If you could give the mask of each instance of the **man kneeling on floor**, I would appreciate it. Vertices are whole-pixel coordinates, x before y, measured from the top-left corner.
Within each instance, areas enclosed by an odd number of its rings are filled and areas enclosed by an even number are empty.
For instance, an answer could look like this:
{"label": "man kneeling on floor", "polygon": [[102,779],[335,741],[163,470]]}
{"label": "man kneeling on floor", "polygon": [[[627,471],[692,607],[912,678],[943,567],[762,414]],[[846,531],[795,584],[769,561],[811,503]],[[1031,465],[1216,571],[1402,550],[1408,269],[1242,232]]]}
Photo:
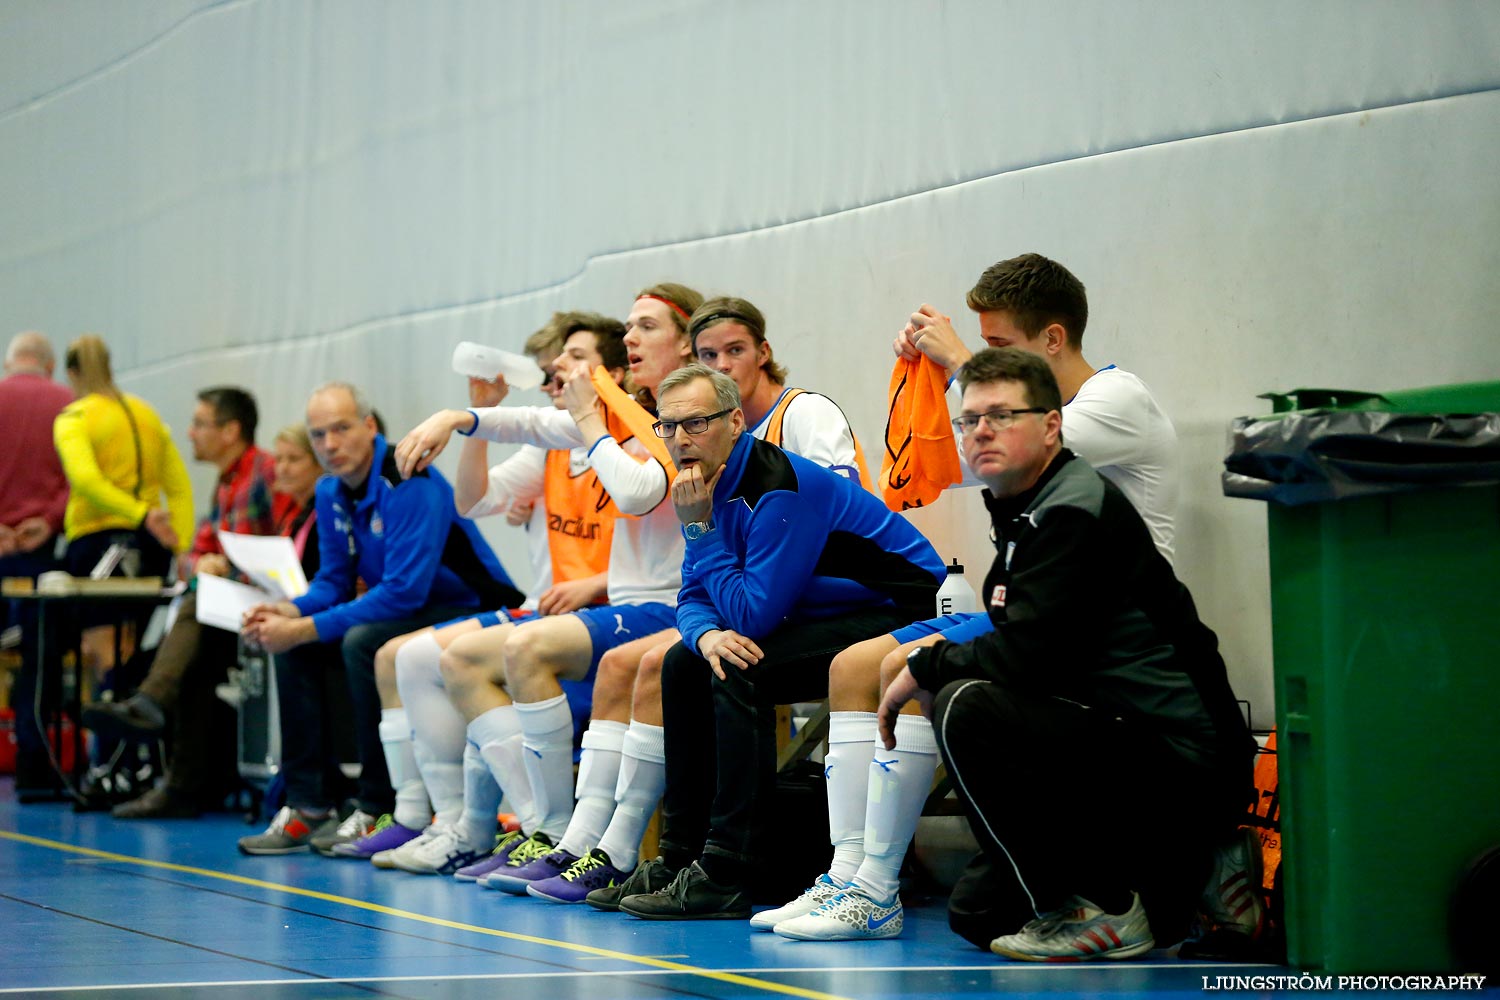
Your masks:
{"label": "man kneeling on floor", "polygon": [[893,748],[896,713],[914,697],[932,721],[940,750],[982,850],[966,869],[950,900],[950,925],[963,937],[1004,957],[1032,961],[1133,957],[1180,938],[1209,871],[1213,845],[1230,831],[1245,807],[1253,745],[1234,699],[1214,633],[1199,620],[1191,597],[1154,545],[1142,519],[1116,487],[1062,445],[1059,388],[1045,361],[1014,348],[979,351],[962,369],[963,409],[957,420],[968,465],[984,481],[998,555],[981,592],[996,630],[966,643],[943,642],[914,650],[883,696],[879,716],[880,739]]}
{"label": "man kneeling on floor", "polygon": [[666,779],[662,844],[664,864],[676,872],[670,884],[654,893],[626,895],[618,909],[648,919],[749,918],[755,829],[767,822],[775,771],[775,705],[827,697],[829,660],[847,645],[888,631],[931,606],[944,571],[941,559],[919,532],[857,483],[747,434],[735,380],[695,363],[674,372],[660,383],[657,429],[679,470],[670,493],[687,542],[676,621],[683,640],[666,652],[662,677]]}

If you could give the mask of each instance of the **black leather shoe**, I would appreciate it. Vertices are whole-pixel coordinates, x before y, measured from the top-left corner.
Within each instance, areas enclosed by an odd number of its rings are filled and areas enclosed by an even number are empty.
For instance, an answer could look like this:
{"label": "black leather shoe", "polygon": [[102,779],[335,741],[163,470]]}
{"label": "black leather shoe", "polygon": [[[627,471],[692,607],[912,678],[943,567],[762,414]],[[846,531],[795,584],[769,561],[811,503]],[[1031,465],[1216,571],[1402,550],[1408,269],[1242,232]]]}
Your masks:
{"label": "black leather shoe", "polygon": [[113,817],[119,819],[178,819],[197,818],[199,811],[191,800],[177,795],[164,786],[149,790],[137,798],[114,807],[110,812]]}
{"label": "black leather shoe", "polygon": [[118,736],[155,736],[160,734],[165,726],[164,714],[159,706],[147,696],[138,693],[122,702],[97,702],[84,709],[82,716],[84,726],[96,732]]}
{"label": "black leather shoe", "polygon": [[696,861],[679,872],[668,886],[654,893],[624,896],[619,903],[619,911],[645,919],[666,920],[707,919],[749,919],[752,908],[749,895],[740,889],[721,886],[711,881]]}
{"label": "black leather shoe", "polygon": [[620,908],[620,900],[629,895],[650,894],[666,887],[672,881],[673,873],[661,858],[640,862],[630,876],[618,885],[592,890],[584,900],[593,908],[616,913]]}

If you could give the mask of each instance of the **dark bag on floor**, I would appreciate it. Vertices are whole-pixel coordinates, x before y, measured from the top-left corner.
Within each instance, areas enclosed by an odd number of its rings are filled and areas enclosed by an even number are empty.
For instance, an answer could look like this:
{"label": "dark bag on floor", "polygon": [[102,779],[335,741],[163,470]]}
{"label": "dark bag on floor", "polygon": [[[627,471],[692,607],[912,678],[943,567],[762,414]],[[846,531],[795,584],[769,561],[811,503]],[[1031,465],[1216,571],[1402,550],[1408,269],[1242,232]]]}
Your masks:
{"label": "dark bag on floor", "polygon": [[756,903],[780,905],[798,896],[821,874],[827,871],[832,855],[829,833],[826,787],[822,766],[815,761],[803,760],[790,765],[778,775],[771,813],[761,819],[755,854],[761,859],[751,892]]}

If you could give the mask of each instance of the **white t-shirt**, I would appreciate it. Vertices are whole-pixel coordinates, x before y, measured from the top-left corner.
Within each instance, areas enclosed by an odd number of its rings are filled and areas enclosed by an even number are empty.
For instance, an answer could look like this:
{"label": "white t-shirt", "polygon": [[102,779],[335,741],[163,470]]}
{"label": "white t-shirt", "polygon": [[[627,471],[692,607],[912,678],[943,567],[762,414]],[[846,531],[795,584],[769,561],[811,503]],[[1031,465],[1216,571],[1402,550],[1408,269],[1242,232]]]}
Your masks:
{"label": "white t-shirt", "polygon": [[[1063,408],[1063,444],[1084,459],[1125,494],[1145,522],[1159,551],[1171,562],[1174,557],[1175,517],[1181,485],[1176,430],[1141,378],[1112,365],[1095,372]],[[982,485],[964,463],[964,485]],[[950,396],[959,388],[956,379],[950,388]],[[950,402],[950,411],[959,410]]]}
{"label": "white t-shirt", "polygon": [[[787,404],[782,421],[782,448],[856,481],[860,478],[852,430],[841,408],[829,398],[805,389]],[[753,437],[764,440],[775,411],[774,403],[772,408],[750,431]],[[785,388],[776,403],[788,392],[793,390]]]}

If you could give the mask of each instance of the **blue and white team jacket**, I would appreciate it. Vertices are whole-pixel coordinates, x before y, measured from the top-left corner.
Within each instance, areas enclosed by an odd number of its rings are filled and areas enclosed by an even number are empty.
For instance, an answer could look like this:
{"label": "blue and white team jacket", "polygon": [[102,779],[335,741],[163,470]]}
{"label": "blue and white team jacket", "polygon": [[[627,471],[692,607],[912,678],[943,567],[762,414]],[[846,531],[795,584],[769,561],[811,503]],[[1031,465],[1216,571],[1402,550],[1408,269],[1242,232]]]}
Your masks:
{"label": "blue and white team jacket", "polygon": [[[315,496],[321,565],[306,594],[292,602],[306,615],[311,615],[320,641],[334,641],[356,625],[408,617],[425,607],[446,605],[489,609],[519,605],[523,599],[474,523],[458,516],[451,486],[434,467],[402,481],[384,436],[376,436],[371,471],[363,496],[356,499],[338,478],[327,474],[317,482]],[[355,579],[363,579],[369,590],[355,598]]]}
{"label": "blue and white team jacket", "polygon": [[845,477],[745,434],[735,443],[715,490],[712,512],[713,531],[687,543],[677,610],[678,628],[687,647],[697,652],[700,637],[711,629],[731,629],[756,640],[787,624],[826,619],[859,609],[890,607],[908,611],[913,620],[930,616],[945,569],[941,559],[922,534],[873,495]]}

